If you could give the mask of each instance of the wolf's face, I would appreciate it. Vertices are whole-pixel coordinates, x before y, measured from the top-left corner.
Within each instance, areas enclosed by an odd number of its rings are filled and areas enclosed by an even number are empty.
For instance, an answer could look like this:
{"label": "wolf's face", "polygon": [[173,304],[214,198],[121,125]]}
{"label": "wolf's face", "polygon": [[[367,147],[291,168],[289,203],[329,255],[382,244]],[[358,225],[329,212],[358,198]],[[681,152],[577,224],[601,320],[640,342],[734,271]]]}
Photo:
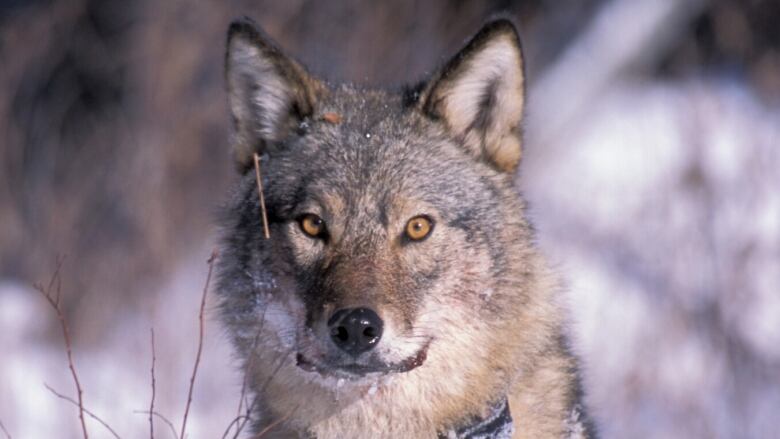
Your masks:
{"label": "wolf's face", "polygon": [[[485,362],[503,347],[501,328],[522,293],[522,279],[515,276],[529,233],[511,179],[520,158],[519,124],[523,103],[522,58],[513,26],[500,20],[484,28],[467,47],[426,84],[401,92],[359,90],[350,86],[330,86],[309,76],[301,66],[284,56],[247,21],[231,27],[227,60],[227,81],[235,130],[234,149],[242,176],[226,214],[226,235],[220,266],[220,290],[223,314],[245,359],[263,363],[262,369],[280,371],[281,381],[329,382],[343,377],[354,384],[381,375],[408,374],[450,354]],[[261,155],[262,184],[271,237],[265,240],[253,156]],[[451,364],[453,371],[465,365]]]}

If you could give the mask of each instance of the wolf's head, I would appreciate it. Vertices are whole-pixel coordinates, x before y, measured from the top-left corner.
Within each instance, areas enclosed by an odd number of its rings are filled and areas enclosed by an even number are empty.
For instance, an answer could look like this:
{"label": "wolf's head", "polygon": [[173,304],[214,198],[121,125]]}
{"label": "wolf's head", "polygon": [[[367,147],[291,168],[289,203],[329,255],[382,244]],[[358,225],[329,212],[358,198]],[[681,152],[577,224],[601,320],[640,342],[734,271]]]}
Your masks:
{"label": "wolf's head", "polygon": [[[281,400],[298,391],[309,405],[321,394],[352,389],[355,398],[380,376],[396,377],[398,381],[447,377],[436,387],[415,386],[433,399],[437,393],[465,394],[488,373],[505,379],[517,346],[525,343],[514,328],[524,318],[522,308],[531,302],[534,267],[529,228],[512,181],[521,156],[520,123],[524,100],[523,58],[515,28],[508,20],[490,22],[436,74],[419,86],[397,91],[367,90],[348,85],[331,85],[310,75],[301,65],[284,55],[256,26],[246,20],[234,23],[229,32],[226,73],[234,132],[233,143],[235,159],[242,176],[226,212],[219,290],[223,315],[260,393],[272,393]],[[261,209],[253,162],[255,152],[261,156],[262,181],[271,237],[264,240]]]}

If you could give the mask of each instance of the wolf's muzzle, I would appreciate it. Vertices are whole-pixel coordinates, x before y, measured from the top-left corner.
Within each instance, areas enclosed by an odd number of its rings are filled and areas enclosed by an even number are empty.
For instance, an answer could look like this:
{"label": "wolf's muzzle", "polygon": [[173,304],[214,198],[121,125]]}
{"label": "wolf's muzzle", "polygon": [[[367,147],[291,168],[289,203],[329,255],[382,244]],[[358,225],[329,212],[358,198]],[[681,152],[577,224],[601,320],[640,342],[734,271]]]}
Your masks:
{"label": "wolf's muzzle", "polygon": [[383,329],[383,321],[376,312],[368,308],[347,308],[338,310],[332,315],[328,321],[328,325],[331,339],[338,348],[351,355],[355,356],[372,349],[377,345],[382,335]]}

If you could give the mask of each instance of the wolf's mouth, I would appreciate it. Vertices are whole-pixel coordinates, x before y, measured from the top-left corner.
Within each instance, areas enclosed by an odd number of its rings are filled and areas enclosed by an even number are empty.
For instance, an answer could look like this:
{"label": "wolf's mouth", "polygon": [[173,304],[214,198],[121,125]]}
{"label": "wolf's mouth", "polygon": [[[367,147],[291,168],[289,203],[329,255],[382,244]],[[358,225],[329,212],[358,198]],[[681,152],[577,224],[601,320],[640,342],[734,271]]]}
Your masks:
{"label": "wolf's mouth", "polygon": [[422,365],[427,360],[427,354],[430,342],[427,342],[419,351],[407,358],[395,363],[378,363],[370,364],[348,363],[328,365],[318,363],[306,358],[300,352],[296,356],[296,365],[305,371],[310,372],[316,372],[324,377],[335,376],[349,378],[356,378],[375,373],[383,374],[408,372]]}

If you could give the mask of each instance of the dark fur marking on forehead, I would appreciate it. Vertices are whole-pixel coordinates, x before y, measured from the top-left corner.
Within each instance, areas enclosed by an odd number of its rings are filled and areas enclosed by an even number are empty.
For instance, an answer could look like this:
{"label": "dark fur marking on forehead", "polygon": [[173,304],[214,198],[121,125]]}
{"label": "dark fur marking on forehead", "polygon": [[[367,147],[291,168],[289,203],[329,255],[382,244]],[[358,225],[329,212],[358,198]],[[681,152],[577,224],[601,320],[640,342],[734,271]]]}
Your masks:
{"label": "dark fur marking on forehead", "polygon": [[456,216],[447,222],[447,225],[451,227],[463,230],[466,234],[466,240],[471,243],[475,238],[475,231],[478,226],[478,220],[477,209],[473,207],[465,207],[460,209]]}
{"label": "dark fur marking on forehead", "polygon": [[380,200],[377,206],[378,212],[378,219],[381,225],[387,230],[389,226],[389,216],[388,212],[389,206],[388,197],[386,193]]}
{"label": "dark fur marking on forehead", "polygon": [[500,203],[504,196],[503,192],[497,185],[496,181],[488,176],[483,175],[479,177],[480,184],[481,183],[485,190],[489,191],[491,196],[490,199],[495,203]]}
{"label": "dark fur marking on forehead", "polygon": [[266,199],[269,218],[269,222],[274,223],[286,222],[293,219],[294,210],[308,199],[308,187],[312,177],[308,174],[299,175],[292,188],[285,188],[283,183],[275,184],[272,180]]}

